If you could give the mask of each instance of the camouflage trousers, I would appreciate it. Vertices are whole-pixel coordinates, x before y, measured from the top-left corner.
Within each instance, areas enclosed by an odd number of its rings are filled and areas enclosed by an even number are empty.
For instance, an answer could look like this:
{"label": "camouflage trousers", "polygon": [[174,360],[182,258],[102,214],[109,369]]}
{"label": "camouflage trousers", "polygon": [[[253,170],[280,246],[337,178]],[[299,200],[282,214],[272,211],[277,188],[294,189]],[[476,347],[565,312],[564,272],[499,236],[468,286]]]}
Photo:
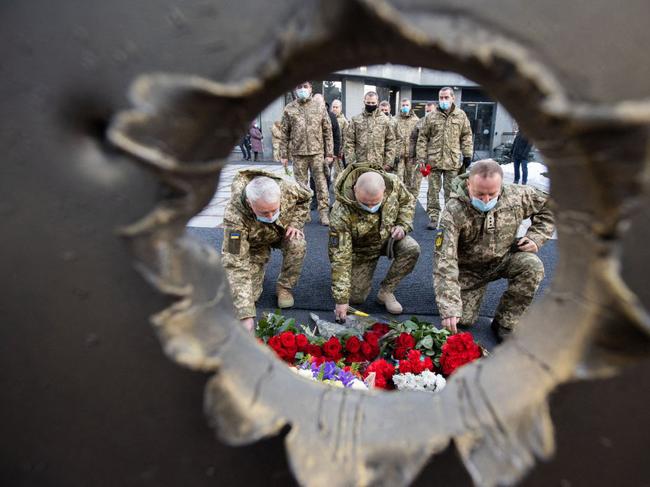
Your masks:
{"label": "camouflage trousers", "polygon": [[342,158],[338,157],[335,157],[332,165],[332,169],[334,173],[334,177],[330,180],[334,183],[338,177],[344,170],[344,164]]}
{"label": "camouflage trousers", "polygon": [[421,172],[420,172],[418,164],[407,159],[405,163],[404,182],[410,193],[418,200],[420,190],[421,182],[423,177]]}
{"label": "camouflage trousers", "polygon": [[[405,236],[402,240],[396,241],[393,248],[394,254],[394,259],[385,277],[381,283],[381,287],[392,294],[400,281],[412,271],[420,255],[420,246],[411,236]],[[386,255],[387,241],[382,248],[380,255],[372,256],[356,254],[353,255],[352,265],[350,295],[350,304],[360,304],[365,301],[371,289],[373,276],[380,256]]]}
{"label": "camouflage trousers", "polygon": [[544,277],[544,267],[542,262],[536,254],[525,252],[507,253],[501,262],[493,269],[486,272],[475,272],[459,268],[459,281],[461,288],[461,299],[463,307],[460,324],[470,326],[475,324],[479,314],[480,307],[488,282],[503,278],[508,279],[508,287],[501,299],[496,311],[494,318],[504,329],[513,330],[523,314],[531,303],[538,288]]}
{"label": "camouflage trousers", "polygon": [[257,302],[263,290],[263,285],[266,265],[269,261],[272,248],[280,249],[283,256],[281,271],[277,280],[277,286],[290,290],[296,285],[301,273],[306,252],[307,245],[305,239],[298,239],[294,238],[293,240],[283,239],[269,246],[261,247],[251,247],[250,252],[250,274],[254,301]]}
{"label": "camouflage trousers", "polygon": [[406,183],[405,176],[406,166],[408,163],[408,158],[406,157],[401,157],[396,160],[396,165],[394,171],[393,171],[400,179],[401,180]]}
{"label": "camouflage trousers", "polygon": [[323,154],[318,154],[314,155],[302,156],[293,155],[293,168],[295,180],[309,190],[309,173],[310,171],[315,184],[317,202],[319,211],[325,210],[329,210],[329,194],[325,170],[325,160]]}
{"label": "camouflage trousers", "polygon": [[442,187],[443,190],[445,204],[448,201],[451,190],[451,184],[453,180],[458,174],[458,170],[441,170],[433,169],[428,177],[427,206],[427,213],[431,222],[438,223],[439,217],[441,210],[439,198],[439,194]]}

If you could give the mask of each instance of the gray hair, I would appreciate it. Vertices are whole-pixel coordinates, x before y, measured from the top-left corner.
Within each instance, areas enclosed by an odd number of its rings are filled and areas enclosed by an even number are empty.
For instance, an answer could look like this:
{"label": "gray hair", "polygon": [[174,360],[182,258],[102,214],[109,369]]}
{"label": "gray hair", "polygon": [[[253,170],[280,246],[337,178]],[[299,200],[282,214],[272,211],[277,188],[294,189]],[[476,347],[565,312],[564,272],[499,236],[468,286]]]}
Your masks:
{"label": "gray hair", "polygon": [[342,106],[342,101],[340,99],[336,99],[332,101],[332,106],[334,106],[334,104],[338,104]]}
{"label": "gray hair", "polygon": [[453,88],[448,86],[445,86],[439,90],[439,94],[445,91],[449,91],[451,94],[451,95],[455,97],[455,92]]}
{"label": "gray hair", "polygon": [[246,186],[245,190],[246,198],[251,202],[263,201],[267,203],[275,203],[280,201],[281,193],[278,183],[272,178],[265,176],[256,176]]}
{"label": "gray hair", "polygon": [[369,171],[362,174],[356,181],[355,186],[358,190],[363,191],[366,195],[374,196],[384,191],[386,186],[384,179],[379,173],[373,171]]}
{"label": "gray hair", "polygon": [[469,169],[469,177],[479,176],[485,178],[498,174],[503,180],[503,171],[501,167],[497,162],[492,159],[485,159],[473,162]]}

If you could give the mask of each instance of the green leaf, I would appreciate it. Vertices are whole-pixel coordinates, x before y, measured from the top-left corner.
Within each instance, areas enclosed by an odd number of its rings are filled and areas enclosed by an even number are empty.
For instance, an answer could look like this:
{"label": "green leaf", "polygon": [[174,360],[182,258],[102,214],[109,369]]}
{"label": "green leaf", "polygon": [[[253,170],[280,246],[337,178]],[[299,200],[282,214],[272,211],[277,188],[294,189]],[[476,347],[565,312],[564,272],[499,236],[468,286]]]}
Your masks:
{"label": "green leaf", "polygon": [[433,339],[431,335],[427,335],[420,341],[417,347],[418,348],[422,347],[426,349],[432,349],[433,345]]}

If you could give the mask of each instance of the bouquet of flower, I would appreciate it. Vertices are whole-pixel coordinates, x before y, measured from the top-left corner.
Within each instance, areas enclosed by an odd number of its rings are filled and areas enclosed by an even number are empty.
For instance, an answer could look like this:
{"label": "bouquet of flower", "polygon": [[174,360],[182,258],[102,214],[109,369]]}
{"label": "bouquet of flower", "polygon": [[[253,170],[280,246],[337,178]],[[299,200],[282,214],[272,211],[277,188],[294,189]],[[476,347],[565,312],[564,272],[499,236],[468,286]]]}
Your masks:
{"label": "bouquet of flower", "polygon": [[369,389],[359,378],[353,369],[349,367],[340,368],[337,364],[331,361],[324,362],[319,364],[315,361],[306,361],[298,368],[292,367],[293,370],[301,376],[315,381],[319,381],[333,386],[363,390]]}
{"label": "bouquet of flower", "polygon": [[445,376],[450,376],[457,368],[481,357],[483,353],[479,345],[474,340],[470,333],[465,332],[450,336],[442,347],[442,353],[440,359],[440,365]]}
{"label": "bouquet of flower", "polygon": [[409,372],[396,374],[392,377],[394,384],[398,390],[412,390],[419,391],[438,392],[444,388],[446,384],[444,377],[429,370],[425,370],[417,375]]}
{"label": "bouquet of flower", "polygon": [[428,163],[425,164],[427,165],[420,165],[420,169],[419,169],[423,177],[426,177],[431,173],[432,169],[431,165]]}

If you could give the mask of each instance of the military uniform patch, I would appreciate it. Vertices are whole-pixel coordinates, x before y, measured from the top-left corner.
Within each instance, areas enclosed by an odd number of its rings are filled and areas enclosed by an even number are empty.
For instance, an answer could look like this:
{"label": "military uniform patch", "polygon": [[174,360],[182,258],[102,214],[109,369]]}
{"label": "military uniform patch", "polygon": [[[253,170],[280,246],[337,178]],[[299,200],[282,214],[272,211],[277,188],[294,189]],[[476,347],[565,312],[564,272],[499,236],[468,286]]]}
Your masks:
{"label": "military uniform patch", "polygon": [[338,248],[339,246],[339,235],[338,233],[334,231],[330,231],[329,236],[329,247]]}
{"label": "military uniform patch", "polygon": [[241,232],[237,231],[229,231],[227,236],[228,242],[227,248],[229,253],[239,255],[241,247]]}
{"label": "military uniform patch", "polygon": [[441,248],[444,240],[444,229],[440,228],[437,232],[436,234],[435,243],[435,249],[438,250]]}

